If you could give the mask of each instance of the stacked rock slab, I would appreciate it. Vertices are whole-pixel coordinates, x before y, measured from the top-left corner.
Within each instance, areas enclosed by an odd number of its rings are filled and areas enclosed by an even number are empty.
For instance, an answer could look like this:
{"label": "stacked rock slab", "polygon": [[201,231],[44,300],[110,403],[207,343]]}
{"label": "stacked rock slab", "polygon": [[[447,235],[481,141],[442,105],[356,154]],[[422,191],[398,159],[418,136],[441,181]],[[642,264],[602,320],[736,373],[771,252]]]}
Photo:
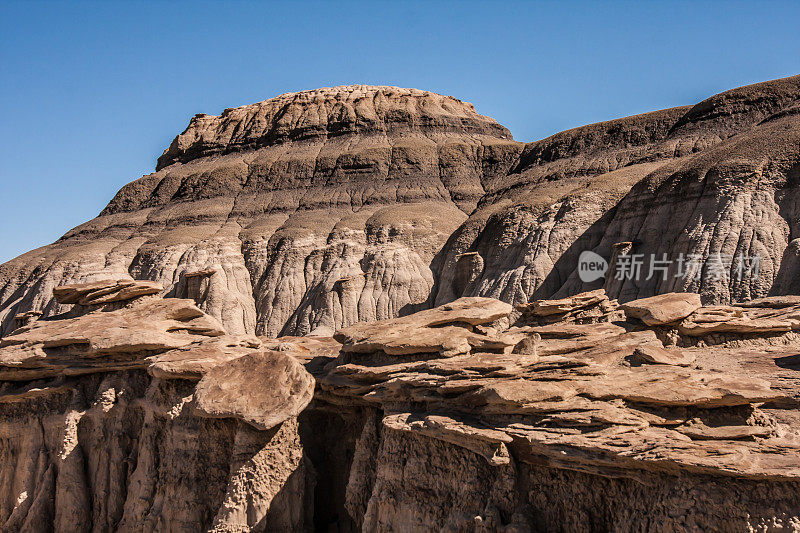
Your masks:
{"label": "stacked rock slab", "polygon": [[[388,530],[402,526],[417,530],[482,531],[692,529],[735,530],[777,527],[793,530],[798,524],[800,434],[797,430],[796,397],[774,389],[775,372],[752,373],[739,361],[728,361],[723,347],[696,346],[695,337],[682,336],[680,325],[709,308],[686,304],[687,295],[676,294],[635,302],[623,307],[630,320],[602,321],[575,322],[575,312],[608,303],[602,290],[560,300],[535,302],[513,325],[489,311],[468,321],[451,312],[467,303],[467,299],[396,321],[415,324],[417,331],[401,352],[387,334],[389,323],[357,325],[337,333],[336,338],[344,343],[339,359],[318,377],[318,398],[338,404],[356,399],[371,407],[378,424],[366,425],[355,452],[377,470],[368,499],[348,492],[350,508],[364,513],[357,521],[365,531]],[[437,336],[439,329],[462,329],[466,339],[479,327],[505,347],[489,350],[485,339],[454,354],[448,341],[460,335]],[[772,357],[765,350],[776,338],[745,334],[736,340],[752,362]],[[563,316],[563,322],[531,325],[533,317]],[[765,306],[748,308],[752,314],[788,312]],[[492,309],[490,301],[470,298],[473,309]],[[792,334],[776,329],[782,344],[796,342]],[[532,350],[514,349],[527,339],[536,347]],[[670,344],[669,327],[673,326],[680,342]],[[410,457],[426,466],[409,466]]]}
{"label": "stacked rock slab", "polygon": [[0,515],[4,531],[233,531],[264,530],[301,531],[310,527],[303,500],[314,484],[300,442],[297,417],[313,397],[314,379],[287,349],[269,350],[255,337],[227,335],[217,320],[201,311],[191,300],[151,297],[162,290],[150,282],[102,280],[56,288],[56,298],[75,307],[63,316],[38,320],[1,339],[0,364]]}
{"label": "stacked rock slab", "polygon": [[[76,302],[69,313],[27,324],[2,340],[0,358],[0,516],[4,530],[227,531],[432,531],[743,530],[798,529],[800,492],[797,338],[793,320],[800,302],[784,298],[761,300],[733,309],[710,306],[669,311],[685,294],[635,301],[619,310],[601,290],[535,304],[522,312],[499,300],[472,296],[397,319],[349,326],[330,337],[261,338],[229,334],[191,301],[132,291],[128,283],[107,282],[58,289],[59,296]],[[793,329],[740,328],[742,321],[793,325]],[[708,332],[685,329],[691,324],[714,325]],[[726,337],[719,337],[720,324],[729,324]],[[534,317],[563,317],[540,324]],[[655,316],[672,318],[651,326]]]}

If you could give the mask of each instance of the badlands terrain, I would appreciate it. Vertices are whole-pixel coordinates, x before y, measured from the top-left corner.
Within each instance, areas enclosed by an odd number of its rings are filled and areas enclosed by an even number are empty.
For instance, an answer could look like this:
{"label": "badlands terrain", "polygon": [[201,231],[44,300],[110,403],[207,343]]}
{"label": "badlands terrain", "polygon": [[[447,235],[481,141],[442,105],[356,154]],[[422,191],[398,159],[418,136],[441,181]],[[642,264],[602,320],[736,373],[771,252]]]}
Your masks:
{"label": "badlands terrain", "polygon": [[[68,232],[61,240],[0,265],[0,523],[3,531],[800,531],[800,292],[800,76],[729,90],[697,104],[576,128],[533,143],[518,143],[504,127],[453,97],[394,87],[348,86],[288,94],[214,115],[196,115],[158,159],[156,171],[124,186],[98,217]],[[605,278],[586,279],[578,257],[590,250],[609,265]],[[636,257],[644,259],[640,275],[615,275]],[[757,259],[757,267],[740,270],[727,258]],[[685,276],[680,258],[693,258],[697,271]],[[653,276],[653,257],[671,260]]]}

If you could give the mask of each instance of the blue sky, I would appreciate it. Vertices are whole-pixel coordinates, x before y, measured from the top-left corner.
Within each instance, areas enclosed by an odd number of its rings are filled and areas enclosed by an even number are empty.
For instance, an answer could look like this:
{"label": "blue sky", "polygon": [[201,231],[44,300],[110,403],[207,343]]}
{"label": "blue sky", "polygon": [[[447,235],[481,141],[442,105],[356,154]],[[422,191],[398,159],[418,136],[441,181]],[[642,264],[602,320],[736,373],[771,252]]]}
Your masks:
{"label": "blue sky", "polygon": [[223,109],[260,101],[284,92],[355,83],[382,84],[421,88],[462,98],[509,128],[517,140],[530,141],[583,124],[679,105],[691,104],[728,88],[800,73],[800,2],[473,2],[338,2],[320,3],[214,2],[4,2],[0,9],[0,262],[55,240],[72,227],[97,215],[122,185],[154,170],[156,158],[195,113],[219,114]]}

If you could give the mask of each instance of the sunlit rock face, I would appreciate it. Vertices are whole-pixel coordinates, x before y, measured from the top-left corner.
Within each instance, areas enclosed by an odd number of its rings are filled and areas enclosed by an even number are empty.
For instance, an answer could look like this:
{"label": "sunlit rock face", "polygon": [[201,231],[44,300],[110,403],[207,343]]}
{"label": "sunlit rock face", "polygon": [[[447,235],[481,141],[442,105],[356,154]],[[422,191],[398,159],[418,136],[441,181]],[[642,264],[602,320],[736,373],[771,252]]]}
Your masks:
{"label": "sunlit rock face", "polygon": [[554,300],[539,300],[515,307],[492,298],[468,297],[402,317],[352,325],[328,337],[259,337],[232,334],[190,300],[151,294],[154,283],[102,280],[58,288],[56,298],[71,310],[59,316],[32,320],[0,341],[0,522],[4,531],[343,531],[541,531],[638,530],[796,531],[800,490],[797,369],[800,344],[800,297],[766,297],[740,306],[701,306],[695,293],[670,293],[620,304],[600,289]]}
{"label": "sunlit rock face", "polygon": [[[796,293],[799,242],[797,189],[800,177],[800,76],[729,90],[692,106],[676,108],[576,128],[530,144],[516,143],[506,129],[457,99],[420,90],[365,86],[348,86],[286,94],[256,104],[225,110],[220,116],[196,115],[159,158],[156,172],[124,186],[98,217],[70,231],[58,241],[0,266],[0,334],[7,335],[28,312],[50,316],[67,310],[50,297],[54,286],[108,278],[159,282],[167,296],[191,299],[233,334],[286,335],[327,335],[352,324],[396,317],[468,296],[493,297],[515,305],[546,297],[558,298],[600,288],[621,302],[668,292],[697,292],[704,303],[727,304],[764,296]],[[606,278],[584,283],[578,273],[579,256],[590,250],[610,265]],[[630,256],[642,257],[641,275],[618,278],[613,274]],[[759,267],[739,272],[736,261],[756,259]],[[693,260],[699,275],[685,275],[681,261]],[[666,271],[648,272],[653,260],[668,260]]]}
{"label": "sunlit rock face", "polygon": [[231,333],[287,334],[328,333],[359,320],[385,319],[428,305],[436,276],[430,265],[451,233],[466,219],[484,193],[484,184],[508,171],[524,147],[494,120],[477,114],[471,104],[429,92],[389,87],[349,86],[283,95],[260,103],[224,111],[221,116],[197,115],[158,160],[158,171],[124,186],[97,218],[73,230],[56,243],[20,257],[0,267],[0,304],[4,333],[13,329],[14,316],[29,310],[42,310],[45,317],[65,310],[49,296],[56,285],[115,277],[160,281],[170,295],[194,299],[202,309],[221,321]]}

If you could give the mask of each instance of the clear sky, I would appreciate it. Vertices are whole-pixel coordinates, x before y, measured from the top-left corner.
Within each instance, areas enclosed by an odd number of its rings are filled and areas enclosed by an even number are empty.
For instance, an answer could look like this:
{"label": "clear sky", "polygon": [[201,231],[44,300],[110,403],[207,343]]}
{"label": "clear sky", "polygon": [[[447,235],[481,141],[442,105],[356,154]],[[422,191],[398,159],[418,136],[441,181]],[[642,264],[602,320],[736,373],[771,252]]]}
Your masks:
{"label": "clear sky", "polygon": [[55,240],[68,229],[96,216],[122,185],[154,170],[156,158],[195,113],[219,114],[224,108],[253,103],[285,92],[356,83],[414,87],[456,96],[507,126],[518,141],[532,141],[575,126],[668,107],[695,103],[717,92],[742,85],[800,73],[800,2],[485,2],[328,2],[324,3],[212,2],[1,2],[0,13],[0,262]]}

